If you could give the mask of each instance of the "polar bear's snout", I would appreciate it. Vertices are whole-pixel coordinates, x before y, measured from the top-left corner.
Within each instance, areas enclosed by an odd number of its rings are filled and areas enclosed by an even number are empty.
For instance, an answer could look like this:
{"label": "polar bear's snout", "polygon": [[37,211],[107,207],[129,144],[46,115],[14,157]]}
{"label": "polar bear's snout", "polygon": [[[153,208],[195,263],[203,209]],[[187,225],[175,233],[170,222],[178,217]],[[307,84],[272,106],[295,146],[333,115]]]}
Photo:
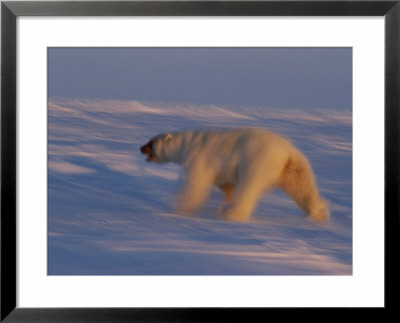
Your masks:
{"label": "polar bear's snout", "polygon": [[152,161],[154,156],[153,153],[152,148],[153,150],[153,143],[154,142],[150,141],[148,143],[140,147],[140,150],[142,154],[147,155],[147,157],[146,161]]}
{"label": "polar bear's snout", "polygon": [[152,149],[149,142],[148,144],[147,142],[147,144],[140,147],[140,150],[142,154],[150,154]]}

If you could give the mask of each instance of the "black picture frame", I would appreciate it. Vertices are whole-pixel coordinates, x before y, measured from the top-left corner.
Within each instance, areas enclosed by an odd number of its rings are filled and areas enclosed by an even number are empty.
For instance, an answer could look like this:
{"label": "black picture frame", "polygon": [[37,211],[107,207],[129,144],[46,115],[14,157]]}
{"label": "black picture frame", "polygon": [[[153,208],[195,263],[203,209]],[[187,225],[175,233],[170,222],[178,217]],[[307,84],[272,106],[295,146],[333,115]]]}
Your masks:
{"label": "black picture frame", "polygon": [[[1,318],[2,322],[136,322],[198,322],[202,321],[225,322],[243,321],[240,316],[246,315],[248,321],[264,319],[265,310],[276,311],[268,315],[280,315],[280,319],[286,316],[286,308],[267,309],[187,308],[17,308],[16,303],[17,296],[16,275],[17,266],[16,251],[16,207],[17,203],[16,154],[16,81],[16,20],[18,16],[384,16],[385,20],[385,189],[385,307],[367,311],[369,318],[376,313],[383,321],[382,314],[394,314],[398,306],[399,268],[398,264],[400,223],[399,212],[399,154],[400,63],[400,0],[390,1],[385,0],[375,1],[266,1],[109,1],[67,2],[47,1],[41,2],[7,1],[1,2]],[[321,313],[307,311],[305,318],[311,315],[316,319],[322,319]],[[330,309],[324,309],[331,314],[323,317],[333,319],[337,312]],[[305,309],[290,309],[303,314]]]}

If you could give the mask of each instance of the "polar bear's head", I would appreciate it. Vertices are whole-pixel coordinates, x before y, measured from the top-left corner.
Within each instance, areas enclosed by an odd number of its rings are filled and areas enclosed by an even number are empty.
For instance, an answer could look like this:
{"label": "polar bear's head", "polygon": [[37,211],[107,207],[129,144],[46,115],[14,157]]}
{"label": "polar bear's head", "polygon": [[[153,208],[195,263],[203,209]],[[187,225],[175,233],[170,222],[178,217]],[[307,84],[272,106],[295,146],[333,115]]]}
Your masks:
{"label": "polar bear's head", "polygon": [[169,133],[167,134],[160,134],[152,138],[149,142],[142,146],[140,148],[141,153],[147,155],[146,161],[159,163],[176,162],[180,159],[180,140],[177,140],[178,135]]}

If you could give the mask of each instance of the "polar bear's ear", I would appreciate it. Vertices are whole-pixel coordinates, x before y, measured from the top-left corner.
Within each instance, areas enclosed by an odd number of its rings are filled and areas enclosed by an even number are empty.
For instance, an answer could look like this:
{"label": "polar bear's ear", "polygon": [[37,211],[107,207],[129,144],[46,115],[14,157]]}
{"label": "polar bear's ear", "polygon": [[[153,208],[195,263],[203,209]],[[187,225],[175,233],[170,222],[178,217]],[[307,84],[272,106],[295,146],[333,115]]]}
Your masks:
{"label": "polar bear's ear", "polygon": [[167,134],[164,139],[165,142],[170,142],[168,141],[172,140],[173,136],[172,138],[172,134]]}

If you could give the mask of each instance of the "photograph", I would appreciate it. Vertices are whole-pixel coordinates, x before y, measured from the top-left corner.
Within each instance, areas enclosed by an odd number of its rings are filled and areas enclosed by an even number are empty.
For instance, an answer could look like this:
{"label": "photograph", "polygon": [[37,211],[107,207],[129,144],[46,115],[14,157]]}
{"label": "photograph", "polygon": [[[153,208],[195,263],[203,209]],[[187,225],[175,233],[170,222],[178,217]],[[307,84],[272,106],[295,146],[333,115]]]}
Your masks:
{"label": "photograph", "polygon": [[47,47],[47,275],[160,275],[198,275],[352,276],[353,269],[353,47]]}

